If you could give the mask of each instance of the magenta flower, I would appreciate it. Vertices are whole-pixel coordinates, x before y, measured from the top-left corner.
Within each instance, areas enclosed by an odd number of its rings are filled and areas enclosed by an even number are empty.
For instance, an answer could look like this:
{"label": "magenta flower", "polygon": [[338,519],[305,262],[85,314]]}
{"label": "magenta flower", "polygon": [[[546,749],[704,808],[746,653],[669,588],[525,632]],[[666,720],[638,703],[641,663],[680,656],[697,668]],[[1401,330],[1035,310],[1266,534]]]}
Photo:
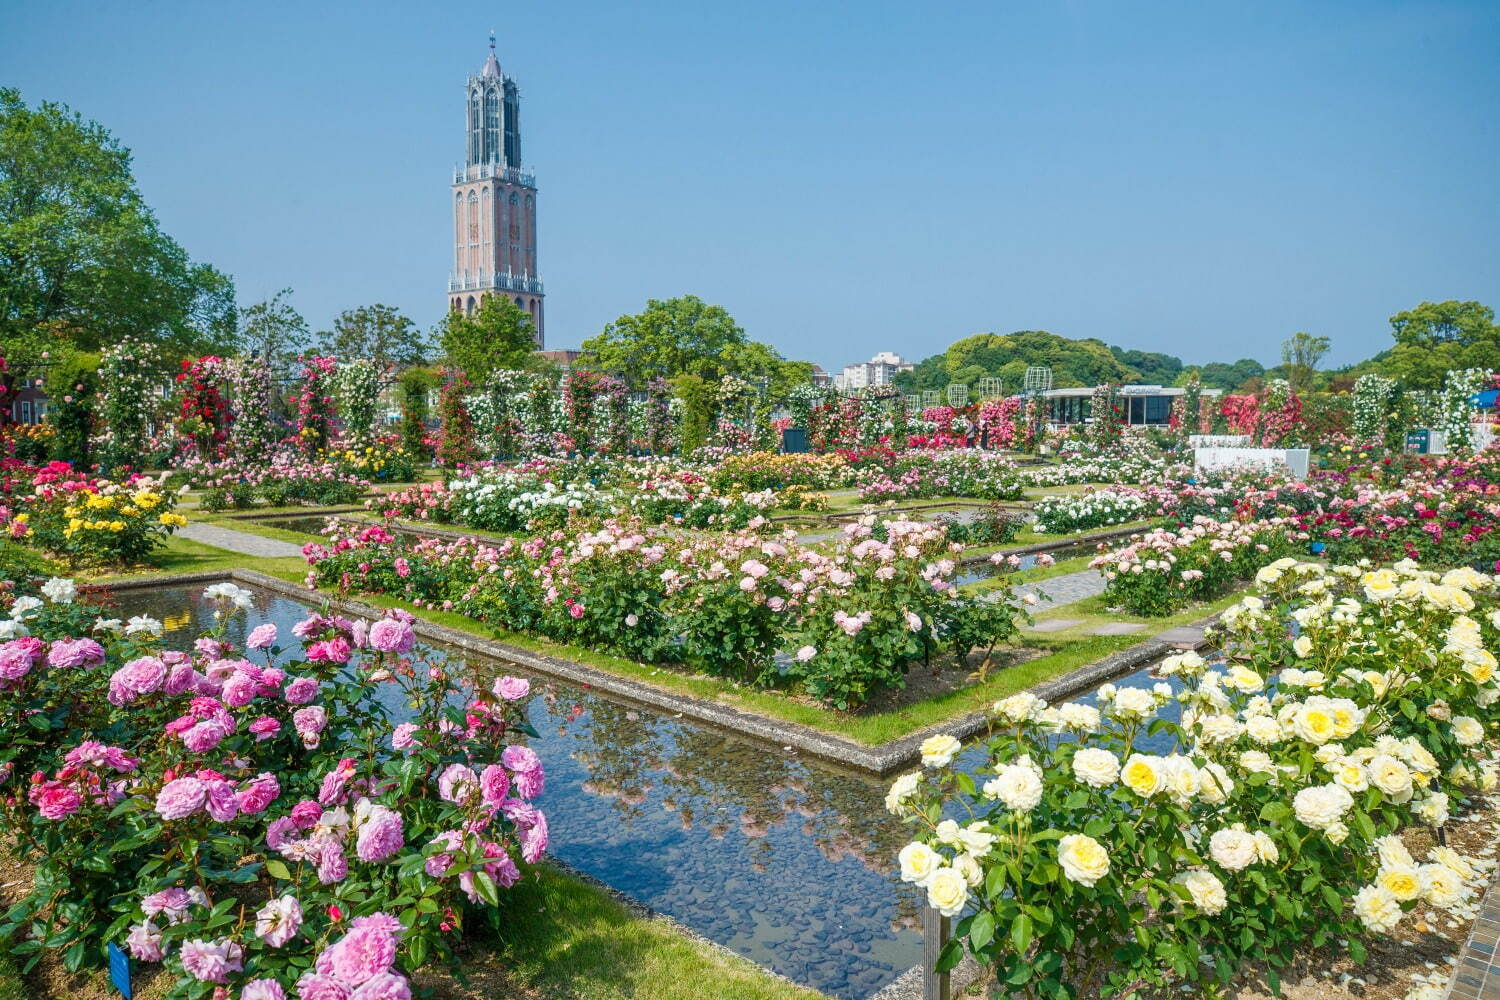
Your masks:
{"label": "magenta flower", "polygon": [[185,971],[201,982],[227,983],[227,973],[242,970],[242,951],[238,945],[226,938],[211,942],[195,939],[186,941],[181,946],[180,957]]}
{"label": "magenta flower", "polygon": [[299,829],[305,830],[310,829],[318,822],[322,815],[323,810],[321,805],[317,802],[312,800],[303,800],[295,805],[290,812],[290,817]]}
{"label": "magenta flower", "polygon": [[403,723],[396,726],[392,733],[391,741],[393,749],[400,751],[405,751],[411,749],[417,745],[417,741],[414,736],[419,727],[412,723]]}
{"label": "magenta flower", "polygon": [[21,679],[41,660],[44,646],[40,640],[30,636],[9,641],[0,646],[0,680],[12,681]]}
{"label": "magenta flower", "polygon": [[179,887],[172,887],[149,895],[143,898],[141,905],[143,912],[149,917],[164,913],[168,923],[177,923],[185,918],[187,909],[191,903],[191,898],[186,891]]}
{"label": "magenta flower", "polygon": [[239,995],[239,1000],[287,1000],[284,990],[276,980],[267,978],[258,978],[245,983]]}
{"label": "magenta flower", "polygon": [[163,688],[164,694],[174,697],[180,695],[194,686],[198,676],[190,663],[179,663],[170,666]]}
{"label": "magenta flower", "polygon": [[356,849],[356,854],[362,861],[376,863],[386,860],[399,851],[404,845],[403,821],[400,814],[382,805],[375,805],[359,827]]}
{"label": "magenta flower", "polygon": [[510,779],[504,767],[497,764],[490,764],[484,768],[480,775],[480,785],[481,795],[486,804],[498,806],[504,801],[510,791]]}
{"label": "magenta flower", "polygon": [[337,979],[351,986],[358,986],[380,974],[389,971],[395,959],[397,945],[396,938],[388,931],[378,927],[365,926],[354,929],[329,948],[319,960],[320,967],[322,958],[327,957],[328,971]]}
{"label": "magenta flower", "polygon": [[262,716],[249,723],[248,730],[255,735],[258,742],[273,738],[278,734],[281,728],[281,722],[273,717],[269,716]]}
{"label": "magenta flower", "polygon": [[309,973],[299,979],[297,984],[298,1000],[351,1000],[351,990],[333,977],[319,973]]}
{"label": "magenta flower", "polygon": [[299,831],[296,823],[289,817],[282,817],[274,820],[268,825],[266,836],[267,845],[273,850],[279,851],[297,839],[296,835]]}
{"label": "magenta flower", "polygon": [[204,753],[214,749],[228,734],[219,721],[211,719],[198,722],[182,733],[182,740],[187,749],[195,753]]}
{"label": "magenta flower", "polygon": [[320,735],[327,724],[327,717],[326,710],[320,706],[309,706],[293,712],[293,723],[304,745],[309,748],[316,747],[320,741]]}
{"label": "magenta flower", "polygon": [[452,852],[458,850],[462,845],[463,839],[461,834],[455,830],[448,830],[440,834],[432,840],[430,844],[442,843],[445,849],[441,852],[428,857],[425,864],[425,869],[429,875],[435,878],[444,876],[453,863]]}
{"label": "magenta flower", "polygon": [[528,747],[516,745],[506,747],[502,754],[501,759],[505,766],[513,772],[524,772],[542,769],[541,761],[537,754]]}
{"label": "magenta flower", "polygon": [[333,770],[324,775],[320,788],[318,802],[325,807],[343,802],[346,796],[348,783],[356,771],[353,759],[346,758],[340,760]]}
{"label": "magenta flower", "polygon": [[152,692],[162,687],[167,677],[167,668],[165,663],[157,657],[140,657],[126,663],[110,677],[108,699],[113,704],[122,706],[131,702],[141,695]]}
{"label": "magenta flower", "polygon": [[277,626],[273,623],[267,623],[256,627],[249,634],[246,641],[247,648],[259,650],[268,648],[275,643],[278,635]]}
{"label": "magenta flower", "polygon": [[225,704],[231,707],[242,707],[249,704],[257,696],[258,682],[251,675],[238,671],[225,681],[222,688],[221,696]]}
{"label": "magenta flower", "polygon": [[495,681],[492,690],[495,696],[507,701],[518,701],[527,697],[530,692],[530,684],[528,680],[512,676],[502,676]]}
{"label": "magenta flower", "polygon": [[234,786],[231,782],[221,779],[212,779],[204,782],[206,789],[204,803],[204,810],[217,822],[226,823],[234,819],[239,813],[239,803]]}
{"label": "magenta flower", "polygon": [[331,841],[324,845],[318,857],[317,873],[320,882],[326,885],[336,883],[343,880],[348,875],[348,864],[341,845],[336,842]]}
{"label": "magenta flower", "polygon": [[268,772],[263,772],[256,777],[241,784],[235,793],[240,812],[244,814],[257,814],[264,811],[279,795],[280,789],[276,778]]}
{"label": "magenta flower", "polygon": [[103,663],[105,658],[103,647],[96,641],[86,638],[79,639],[61,639],[53,642],[48,652],[48,662],[50,666],[60,668],[92,667]]}
{"label": "magenta flower", "polygon": [[528,827],[521,835],[521,850],[523,859],[529,864],[534,864],[542,857],[549,843],[549,830],[545,815],[538,809],[535,822]]}
{"label": "magenta flower", "polygon": [[300,677],[294,679],[286,685],[283,696],[288,703],[296,705],[307,704],[317,697],[320,684],[315,678]]}
{"label": "magenta flower", "polygon": [[32,785],[29,794],[29,799],[43,818],[50,820],[60,820],[76,812],[82,805],[82,798],[75,789],[56,780],[50,780],[40,784]]}
{"label": "magenta flower", "polygon": [[539,764],[535,769],[515,772],[515,788],[518,795],[526,799],[531,799],[541,795],[544,789],[544,772]]}
{"label": "magenta flower", "polygon": [[383,618],[372,625],[369,630],[369,642],[372,648],[384,652],[408,653],[414,645],[414,630],[410,623],[387,618]]}
{"label": "magenta flower", "polygon": [[206,783],[195,777],[182,777],[167,783],[159,792],[154,809],[165,819],[180,819],[189,816],[203,805],[207,792]]}
{"label": "magenta flower", "polygon": [[448,766],[439,778],[439,790],[441,799],[461,805],[478,789],[478,778],[472,769],[464,765],[455,763]]}
{"label": "magenta flower", "polygon": [[161,933],[150,920],[148,920],[131,926],[126,939],[127,947],[133,957],[140,961],[159,962],[166,956]]}
{"label": "magenta flower", "polygon": [[296,935],[302,924],[303,918],[301,908],[297,899],[290,895],[284,895],[267,902],[257,913],[255,934],[272,947],[282,947]]}
{"label": "magenta flower", "polygon": [[409,982],[405,977],[397,973],[387,971],[376,974],[356,989],[350,996],[351,1000],[411,1000],[411,991]]}

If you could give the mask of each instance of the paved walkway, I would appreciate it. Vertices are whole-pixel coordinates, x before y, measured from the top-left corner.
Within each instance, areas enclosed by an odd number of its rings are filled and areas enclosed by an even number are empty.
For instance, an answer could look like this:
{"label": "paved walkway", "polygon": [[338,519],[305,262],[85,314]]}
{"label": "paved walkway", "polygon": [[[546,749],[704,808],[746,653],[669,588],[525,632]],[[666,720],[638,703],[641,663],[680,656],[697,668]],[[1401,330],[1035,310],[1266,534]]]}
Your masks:
{"label": "paved walkway", "polygon": [[1500,878],[1488,888],[1482,900],[1477,918],[1469,938],[1461,951],[1446,995],[1453,1000],[1497,1000],[1500,996],[1500,924]]}
{"label": "paved walkway", "polygon": [[[1035,609],[1039,611],[1048,610],[1101,594],[1105,588],[1106,580],[1096,569],[1087,569],[1066,574],[1019,586],[1014,591],[1019,598],[1029,594],[1037,594],[1041,600]],[[990,591],[983,594],[983,599],[992,601],[998,599],[1000,591]]]}
{"label": "paved walkway", "polygon": [[176,532],[178,536],[218,548],[253,557],[301,557],[301,546],[288,542],[259,536],[214,525],[197,522],[191,522]]}

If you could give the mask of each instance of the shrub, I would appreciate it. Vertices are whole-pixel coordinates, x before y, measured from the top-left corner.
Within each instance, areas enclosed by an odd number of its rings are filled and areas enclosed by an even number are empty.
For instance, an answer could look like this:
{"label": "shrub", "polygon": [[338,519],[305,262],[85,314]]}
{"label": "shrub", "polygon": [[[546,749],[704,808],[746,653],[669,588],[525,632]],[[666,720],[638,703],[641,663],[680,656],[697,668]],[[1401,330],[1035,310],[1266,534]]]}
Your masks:
{"label": "shrub", "polygon": [[[372,624],[312,614],[283,641],[271,624],[253,630],[243,651],[225,640],[228,623],[252,597],[229,583],[207,588],[219,625],[186,652],[161,648],[159,621],[106,622],[79,601],[66,581],[51,581],[46,602],[11,602],[9,632],[32,633],[0,645],[0,754],[5,776],[4,817],[23,857],[35,867],[33,888],[2,920],[0,936],[21,939],[15,950],[33,965],[42,949],[59,951],[69,970],[102,962],[105,942],[124,941],[137,962],[164,962],[173,996],[205,997],[222,985],[238,996],[345,996],[369,980],[360,995],[409,996],[407,977],[433,958],[454,962],[455,931],[477,919],[497,928],[500,892],[541,856],[549,836],[545,815],[533,803],[545,785],[542,763],[513,737],[531,732],[520,709],[529,685],[506,677],[485,691],[414,649],[410,618],[394,613]],[[394,727],[385,704],[409,705],[407,720]]]}

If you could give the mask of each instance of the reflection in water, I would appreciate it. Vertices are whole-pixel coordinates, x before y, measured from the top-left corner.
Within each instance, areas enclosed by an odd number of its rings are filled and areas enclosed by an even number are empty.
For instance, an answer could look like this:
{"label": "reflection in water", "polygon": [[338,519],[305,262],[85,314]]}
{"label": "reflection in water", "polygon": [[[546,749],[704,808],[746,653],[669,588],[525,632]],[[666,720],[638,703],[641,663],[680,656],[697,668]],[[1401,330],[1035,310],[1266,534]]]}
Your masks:
{"label": "reflection in water", "polygon": [[[904,829],[883,811],[885,783],[841,773],[730,735],[535,677],[528,717],[541,736],[533,743],[549,768],[544,799],[553,834],[551,853],[705,935],[786,976],[838,997],[865,997],[920,960],[918,895],[895,878],[895,854],[905,842]],[[128,592],[119,596],[119,615],[149,614],[165,621],[172,645],[185,646],[212,621],[198,586]],[[264,621],[277,622],[284,638],[307,611],[304,604],[259,591],[254,609],[230,629],[233,642]],[[510,665],[471,660],[473,668],[488,674],[525,672]]]}

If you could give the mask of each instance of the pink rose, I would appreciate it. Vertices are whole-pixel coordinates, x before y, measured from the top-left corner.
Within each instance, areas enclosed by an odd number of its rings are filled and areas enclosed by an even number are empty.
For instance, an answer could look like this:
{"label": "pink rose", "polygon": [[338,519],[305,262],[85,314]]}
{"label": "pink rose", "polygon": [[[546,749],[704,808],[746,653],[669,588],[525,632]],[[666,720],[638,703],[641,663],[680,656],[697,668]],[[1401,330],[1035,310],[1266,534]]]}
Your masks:
{"label": "pink rose", "polygon": [[274,776],[268,772],[263,772],[247,782],[242,782],[236,793],[239,811],[244,814],[257,814],[265,810],[280,794],[279,784]]}
{"label": "pink rose", "polygon": [[29,800],[38,808],[38,812],[44,819],[59,820],[77,811],[82,806],[82,800],[76,789],[53,780],[32,786],[29,793]]}
{"label": "pink rose", "polygon": [[507,701],[518,701],[527,697],[530,692],[530,683],[526,679],[507,675],[497,679],[492,686],[492,691],[497,697]]}
{"label": "pink rose", "polygon": [[182,777],[167,783],[159,792],[154,808],[165,820],[179,819],[190,815],[202,806],[207,793],[206,783],[195,777]]}
{"label": "pink rose", "polygon": [[258,742],[270,739],[277,735],[281,728],[281,722],[273,717],[269,716],[262,716],[249,723],[248,730],[255,735]]}
{"label": "pink rose", "polygon": [[370,627],[369,640],[371,647],[382,652],[407,653],[413,648],[415,636],[411,624],[389,618],[383,618]]}
{"label": "pink rose", "polygon": [[278,636],[277,626],[273,623],[268,623],[258,626],[249,633],[246,642],[247,648],[259,650],[268,648],[274,644]]}

